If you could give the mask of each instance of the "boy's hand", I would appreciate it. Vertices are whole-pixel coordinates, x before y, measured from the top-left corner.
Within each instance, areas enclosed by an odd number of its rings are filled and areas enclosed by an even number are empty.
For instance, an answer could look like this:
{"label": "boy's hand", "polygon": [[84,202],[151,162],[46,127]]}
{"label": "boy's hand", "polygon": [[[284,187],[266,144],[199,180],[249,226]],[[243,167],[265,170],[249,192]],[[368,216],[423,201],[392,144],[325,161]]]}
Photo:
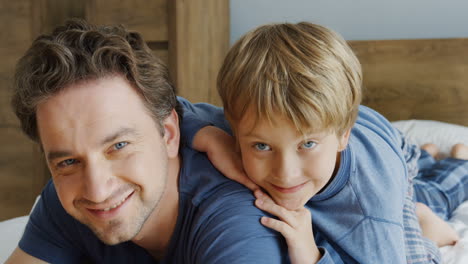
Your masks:
{"label": "boy's hand", "polygon": [[297,210],[290,211],[283,207],[278,205],[267,195],[260,190],[256,190],[254,193],[257,199],[254,204],[260,209],[278,217],[280,220],[267,217],[262,217],[261,222],[263,225],[279,232],[284,236],[288,245],[289,256],[292,264],[305,263],[316,263],[321,259],[321,254],[316,245],[313,235],[311,214],[309,210],[303,207]]}
{"label": "boy's hand", "polygon": [[209,159],[216,168],[228,178],[242,184],[253,191],[259,188],[254,182],[249,179],[244,171],[240,155],[236,150],[235,141],[233,137],[224,131],[213,126],[206,126],[198,131],[195,136],[192,144],[194,149],[202,152],[206,152]]}

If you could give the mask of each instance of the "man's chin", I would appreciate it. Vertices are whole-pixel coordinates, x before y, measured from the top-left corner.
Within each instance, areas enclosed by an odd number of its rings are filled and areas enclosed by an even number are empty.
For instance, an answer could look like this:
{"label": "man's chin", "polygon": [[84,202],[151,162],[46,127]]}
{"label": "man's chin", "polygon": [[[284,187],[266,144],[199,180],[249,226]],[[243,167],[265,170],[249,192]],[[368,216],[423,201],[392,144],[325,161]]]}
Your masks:
{"label": "man's chin", "polygon": [[94,234],[104,243],[111,246],[115,245],[132,240],[137,234],[139,232],[130,232],[130,230],[123,230],[103,231],[93,230]]}
{"label": "man's chin", "polygon": [[99,239],[104,243],[108,245],[115,245],[132,240],[138,233],[141,228],[137,226],[121,221],[114,220],[109,222],[104,226],[97,226],[92,224],[86,223],[86,224]]}

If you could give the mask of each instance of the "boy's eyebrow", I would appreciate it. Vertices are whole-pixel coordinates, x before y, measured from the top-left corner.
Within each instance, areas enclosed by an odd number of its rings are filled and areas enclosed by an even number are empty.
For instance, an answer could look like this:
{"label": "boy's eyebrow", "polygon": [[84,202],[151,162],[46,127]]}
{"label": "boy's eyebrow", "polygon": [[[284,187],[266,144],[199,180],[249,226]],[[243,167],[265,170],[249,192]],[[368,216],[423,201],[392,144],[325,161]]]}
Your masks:
{"label": "boy's eyebrow", "polygon": [[250,133],[245,133],[238,135],[241,137],[255,138],[259,139],[264,138],[259,134],[254,133],[256,132],[248,132]]}
{"label": "boy's eyebrow", "polygon": [[[100,143],[100,145],[104,145],[109,143],[115,140],[120,137],[127,135],[130,135],[137,136],[138,134],[136,130],[132,128],[126,127],[122,127],[115,132],[104,138]],[[52,160],[68,156],[72,156],[73,154],[71,151],[61,150],[57,151],[52,151],[47,153],[47,161],[52,161]]]}

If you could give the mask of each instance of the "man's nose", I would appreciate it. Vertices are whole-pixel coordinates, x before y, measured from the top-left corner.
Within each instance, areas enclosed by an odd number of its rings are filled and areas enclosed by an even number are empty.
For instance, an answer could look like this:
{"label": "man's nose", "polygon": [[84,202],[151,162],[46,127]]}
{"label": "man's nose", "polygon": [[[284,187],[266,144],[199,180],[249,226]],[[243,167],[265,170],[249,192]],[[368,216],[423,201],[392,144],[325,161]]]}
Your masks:
{"label": "man's nose", "polygon": [[112,191],[110,179],[112,174],[109,166],[106,166],[105,162],[97,160],[89,161],[86,163],[83,188],[83,198],[95,203],[100,203],[105,201],[110,196]]}

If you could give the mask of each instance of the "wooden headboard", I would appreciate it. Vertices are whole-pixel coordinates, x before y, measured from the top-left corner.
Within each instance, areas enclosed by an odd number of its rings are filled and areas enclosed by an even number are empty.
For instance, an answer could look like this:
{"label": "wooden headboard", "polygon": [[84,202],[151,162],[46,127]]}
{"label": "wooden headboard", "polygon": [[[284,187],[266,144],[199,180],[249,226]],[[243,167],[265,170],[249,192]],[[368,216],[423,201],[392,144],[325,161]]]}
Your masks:
{"label": "wooden headboard", "polygon": [[390,120],[419,119],[436,120],[468,126],[468,39],[417,39],[413,40],[349,41],[349,43],[363,66],[364,104],[380,112]]}

